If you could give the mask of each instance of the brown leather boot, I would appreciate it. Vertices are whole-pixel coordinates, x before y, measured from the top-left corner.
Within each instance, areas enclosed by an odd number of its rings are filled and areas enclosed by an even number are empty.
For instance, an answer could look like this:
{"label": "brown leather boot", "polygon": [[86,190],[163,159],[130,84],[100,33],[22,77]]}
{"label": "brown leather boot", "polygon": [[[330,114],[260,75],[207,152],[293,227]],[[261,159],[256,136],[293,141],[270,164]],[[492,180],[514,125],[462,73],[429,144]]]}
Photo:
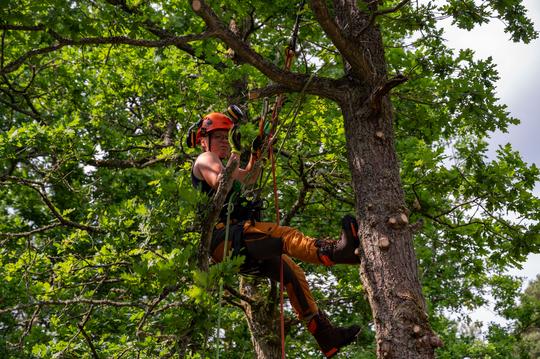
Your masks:
{"label": "brown leather boot", "polygon": [[360,260],[359,256],[355,254],[355,250],[359,247],[360,244],[358,236],[358,224],[355,218],[349,214],[342,218],[342,232],[340,240],[336,241],[318,240],[316,244],[318,248],[317,252],[319,259],[324,265],[329,266],[336,264],[359,264]]}
{"label": "brown leather boot", "polygon": [[340,349],[341,348],[351,343],[355,340],[361,329],[358,325],[354,325],[347,327],[334,327],[323,312],[319,311],[320,312],[310,320],[308,324],[308,330],[312,333],[324,355],[328,358],[332,357],[337,354]]}

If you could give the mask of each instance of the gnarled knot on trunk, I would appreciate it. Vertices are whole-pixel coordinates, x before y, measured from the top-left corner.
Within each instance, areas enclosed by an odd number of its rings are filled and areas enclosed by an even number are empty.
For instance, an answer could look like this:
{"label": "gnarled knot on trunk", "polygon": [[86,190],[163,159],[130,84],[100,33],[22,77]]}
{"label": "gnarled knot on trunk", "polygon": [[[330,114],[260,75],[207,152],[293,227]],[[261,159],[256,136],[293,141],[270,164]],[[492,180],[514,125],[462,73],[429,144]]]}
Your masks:
{"label": "gnarled knot on trunk", "polygon": [[435,334],[435,333],[431,332],[430,333],[423,336],[418,339],[418,345],[424,347],[439,348],[444,346],[444,344],[440,338]]}
{"label": "gnarled knot on trunk", "polygon": [[403,323],[412,327],[419,324],[428,323],[428,316],[425,310],[422,299],[409,290],[407,289],[401,289],[396,292],[396,296],[402,300],[398,305],[394,313],[394,317]]}
{"label": "gnarled knot on trunk", "polygon": [[390,246],[390,241],[388,236],[384,235],[383,235],[379,237],[378,241],[378,245],[381,250],[387,250]]}

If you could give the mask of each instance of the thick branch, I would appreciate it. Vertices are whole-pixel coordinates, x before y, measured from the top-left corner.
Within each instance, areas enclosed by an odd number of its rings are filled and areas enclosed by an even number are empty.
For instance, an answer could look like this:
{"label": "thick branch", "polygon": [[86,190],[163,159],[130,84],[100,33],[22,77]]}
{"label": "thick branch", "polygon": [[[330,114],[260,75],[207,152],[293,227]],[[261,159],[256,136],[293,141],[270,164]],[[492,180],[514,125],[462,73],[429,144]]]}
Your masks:
{"label": "thick branch", "polygon": [[248,100],[255,100],[260,98],[269,97],[280,94],[292,92],[291,88],[285,85],[279,84],[272,84],[263,88],[253,89],[249,91],[248,96]]}
{"label": "thick branch", "polygon": [[311,0],[310,5],[314,13],[317,20],[322,28],[345,59],[351,66],[353,73],[357,75],[360,80],[367,81],[372,78],[371,74],[373,70],[371,68],[369,64],[363,56],[363,51],[355,46],[351,46],[351,40],[344,35],[338,25],[331,17],[328,11],[325,1],[321,0]]}
{"label": "thick branch", "polygon": [[77,40],[69,39],[65,38],[54,32],[50,31],[48,32],[57,40],[56,44],[38,49],[34,49],[27,52],[1,69],[0,74],[6,74],[15,71],[27,60],[32,57],[56,51],[66,46],[98,45],[109,44],[120,44],[151,48],[171,46],[181,46],[193,41],[202,40],[214,35],[208,32],[204,32],[200,34],[192,34],[184,36],[168,37],[157,40],[135,39],[123,36],[82,38]]}
{"label": "thick branch", "polygon": [[232,175],[239,165],[239,160],[230,159],[220,177],[219,184],[215,195],[211,198],[211,202],[208,210],[202,222],[201,239],[199,249],[198,268],[203,271],[208,271],[209,250],[213,231],[218,219],[227,195],[232,188],[233,180]]}
{"label": "thick branch", "polygon": [[377,87],[371,95],[369,99],[371,108],[376,115],[381,111],[382,101],[383,97],[389,93],[393,88],[407,81],[408,79],[407,77],[401,74],[399,74],[385,82],[381,85]]}
{"label": "thick branch", "polygon": [[264,58],[239,37],[232,32],[218,17],[210,7],[202,0],[192,0],[192,9],[204,20],[209,30],[229,47],[244,61],[252,65],[273,81],[291,89],[291,91],[300,91],[306,86],[305,93],[314,94],[336,100],[338,96],[337,86],[340,81],[326,78],[308,76],[283,70]]}

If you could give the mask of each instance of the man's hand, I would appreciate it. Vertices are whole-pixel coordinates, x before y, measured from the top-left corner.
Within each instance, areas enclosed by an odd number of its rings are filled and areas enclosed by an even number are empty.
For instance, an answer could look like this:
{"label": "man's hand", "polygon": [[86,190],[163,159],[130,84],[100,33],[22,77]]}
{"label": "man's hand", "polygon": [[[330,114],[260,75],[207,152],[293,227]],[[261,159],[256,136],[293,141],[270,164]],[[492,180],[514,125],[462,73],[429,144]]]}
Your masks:
{"label": "man's hand", "polygon": [[229,144],[231,148],[231,152],[234,153],[241,154],[242,149],[241,140],[241,133],[239,132],[239,128],[237,125],[233,125],[233,127],[229,130],[228,137]]}

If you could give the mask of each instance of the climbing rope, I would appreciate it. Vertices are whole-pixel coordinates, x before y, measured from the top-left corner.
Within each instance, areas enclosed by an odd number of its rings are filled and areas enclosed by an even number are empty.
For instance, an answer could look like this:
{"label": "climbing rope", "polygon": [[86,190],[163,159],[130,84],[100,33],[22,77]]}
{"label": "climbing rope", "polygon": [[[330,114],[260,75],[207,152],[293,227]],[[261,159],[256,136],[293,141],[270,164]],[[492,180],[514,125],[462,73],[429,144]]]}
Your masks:
{"label": "climbing rope", "polygon": [[[218,300],[218,316],[216,338],[216,359],[219,359],[220,351],[220,346],[221,340],[220,341],[221,318],[221,313],[222,305],[221,305],[223,294],[223,288],[224,284],[221,276],[219,283]],[[227,248],[229,238],[230,220],[230,215],[232,212],[234,207],[233,200],[234,195],[231,195],[228,202],[227,207],[227,217],[225,225],[225,235],[223,252],[222,263],[225,261],[226,257],[228,257]]]}
{"label": "climbing rope", "polygon": [[[284,102],[285,97],[282,93],[277,96],[272,115],[272,124],[269,139],[269,158],[271,162],[274,198],[274,205],[276,213],[276,225],[280,226],[280,218],[279,199],[277,186],[276,167],[276,163],[273,148],[274,137],[277,133],[277,129],[279,114]],[[284,68],[286,71],[290,71],[295,54],[301,16],[301,11],[304,6],[304,0],[300,3],[300,9],[297,13],[292,35],[289,44],[285,50],[285,59]],[[281,349],[282,359],[285,359],[285,339],[284,316],[284,271],[283,254],[280,257],[280,321],[281,343]]]}

